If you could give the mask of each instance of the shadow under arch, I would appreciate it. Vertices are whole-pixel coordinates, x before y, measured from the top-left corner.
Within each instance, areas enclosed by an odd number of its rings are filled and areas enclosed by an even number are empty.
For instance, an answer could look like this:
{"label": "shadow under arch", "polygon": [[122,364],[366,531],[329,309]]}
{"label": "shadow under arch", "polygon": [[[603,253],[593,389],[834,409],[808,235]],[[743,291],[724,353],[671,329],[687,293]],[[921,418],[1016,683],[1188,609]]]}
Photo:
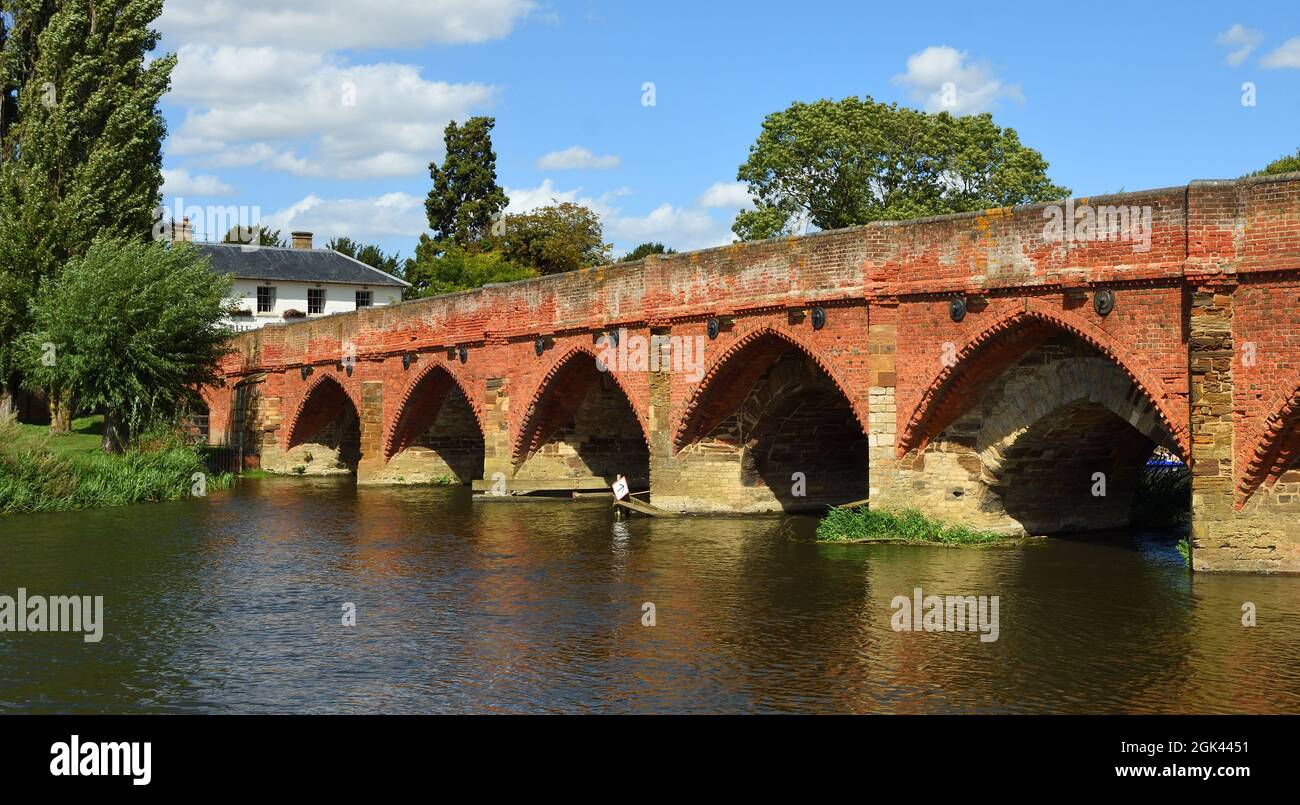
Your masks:
{"label": "shadow under arch", "polygon": [[1052,409],[1000,447],[995,465],[983,465],[989,494],[999,501],[1007,515],[1030,534],[1043,535],[1122,529],[1133,523],[1133,508],[1143,472],[1157,442],[1098,401],[1083,397]]}
{"label": "shadow under arch", "polygon": [[361,424],[358,405],[342,384],[330,374],[323,374],[310,385],[297,410],[288,432],[285,449],[289,450],[305,444],[320,444],[338,453],[338,460],[354,473],[361,459]]}
{"label": "shadow under arch", "polygon": [[420,431],[433,423],[442,404],[458,392],[459,396],[470,409],[481,439],[485,429],[482,412],[466,384],[456,373],[441,363],[433,363],[420,371],[407,386],[398,405],[397,413],[389,425],[385,438],[385,458],[389,458],[407,448]]}
{"label": "shadow under arch", "polygon": [[637,411],[627,390],[617,373],[600,367],[595,351],[583,345],[576,345],[556,359],[539,382],[522,417],[512,443],[512,458],[518,477],[559,478],[599,477],[612,481],[617,474],[625,476],[633,488],[647,488],[649,483],[649,441],[644,420]]}
{"label": "shadow under arch", "polygon": [[399,461],[402,466],[392,470],[407,477],[427,477],[432,480],[449,476],[463,483],[482,477],[486,442],[481,415],[461,378],[442,363],[434,363],[421,371],[407,386],[396,413],[390,422],[384,444],[384,459],[389,462]]}
{"label": "shadow under arch", "polygon": [[808,346],[790,334],[770,326],[761,326],[738,338],[720,355],[709,364],[685,406],[673,440],[674,453],[698,440],[718,425],[741,401],[749,388],[784,354],[792,349],[797,350],[813,365],[817,367],[840,393],[853,411],[863,433],[867,433],[867,423],[853,406],[851,396],[830,365]]}
{"label": "shadow under arch", "polygon": [[675,439],[678,459],[687,467],[699,462],[698,471],[729,475],[738,458],[739,474],[731,494],[743,510],[812,511],[865,498],[868,490],[868,442],[863,424],[844,389],[821,360],[804,345],[777,329],[759,328],[738,340],[713,363],[693,397]]}
{"label": "shadow under arch", "polygon": [[1134,503],[1157,446],[1179,457],[1185,455],[1154,402],[1113,359],[1074,333],[1048,327],[1025,332],[1024,339],[1004,344],[1005,354],[985,353],[985,363],[968,367],[967,381],[943,428],[926,437],[926,446],[915,450],[908,471],[923,507],[949,520],[963,520],[982,527],[1017,526],[1028,534],[1043,535],[1122,529],[1134,522]]}

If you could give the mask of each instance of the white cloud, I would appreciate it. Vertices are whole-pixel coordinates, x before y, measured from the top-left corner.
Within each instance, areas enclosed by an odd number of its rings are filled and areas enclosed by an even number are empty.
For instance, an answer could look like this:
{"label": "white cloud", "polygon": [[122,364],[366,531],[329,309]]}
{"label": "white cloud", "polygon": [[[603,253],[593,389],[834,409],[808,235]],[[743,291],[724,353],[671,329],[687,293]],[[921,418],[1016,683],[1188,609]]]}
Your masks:
{"label": "white cloud", "polygon": [[1265,56],[1260,60],[1260,64],[1267,68],[1300,68],[1300,37],[1293,37],[1278,48]]}
{"label": "white cloud", "polygon": [[[680,207],[664,202],[643,216],[624,215],[617,202],[632,191],[622,188],[596,196],[584,195],[582,187],[560,190],[549,177],[534,188],[507,188],[509,213],[518,213],[557,203],[571,202],[584,205],[600,215],[607,240],[614,243],[616,256],[643,242],[657,241],[682,251],[725,245],[735,240],[730,231],[731,214],[715,217],[710,210],[739,209],[734,183],[719,182],[707,189],[692,206]],[[284,232],[296,230],[312,231],[318,244],[343,235],[360,241],[379,241],[390,238],[416,238],[428,229],[423,197],[400,192],[371,197],[326,199],[312,193],[294,204],[261,216],[261,223]]]}
{"label": "white cloud", "polygon": [[517,213],[552,204],[568,202],[581,204],[595,211],[601,218],[606,240],[614,242],[616,255],[645,242],[660,242],[681,252],[724,245],[735,240],[730,230],[732,217],[714,217],[710,209],[741,209],[731,203],[739,200],[728,183],[719,182],[708,189],[694,205],[683,208],[664,202],[643,216],[625,215],[615,202],[619,198],[629,195],[630,191],[622,189],[596,197],[584,196],[580,187],[569,190],[559,190],[548,177],[536,188],[507,188],[506,192],[510,200],[507,212]]}
{"label": "white cloud", "polygon": [[416,238],[428,228],[423,198],[406,193],[396,192],[374,197],[326,200],[311,194],[292,205],[263,216],[262,223],[280,231],[306,230],[314,233],[314,242],[322,246],[330,239],[344,236],[363,241],[373,241],[388,238]]}
{"label": "white cloud", "polygon": [[167,0],[157,26],[167,39],[179,42],[220,45],[234,42],[249,46],[266,45],[309,52],[420,47],[429,44],[480,43],[505,37],[538,5],[532,0],[386,0],[361,4],[348,0]]}
{"label": "white cloud", "polygon": [[170,98],[187,106],[187,115],[167,145],[168,156],[190,156],[206,167],[260,167],[305,176],[358,179],[420,175],[441,152],[443,130],[450,119],[463,119],[496,101],[496,88],[478,83],[454,84],[424,79],[416,66],[393,63],[350,65],[337,57],[262,47],[187,45],[180,47]]}
{"label": "white cloud", "polygon": [[608,192],[596,197],[582,195],[583,188],[579,187],[563,191],[556,188],[552,180],[547,178],[536,188],[504,188],[509,201],[505,212],[513,214],[526,212],[542,207],[565,203],[575,203],[590,208],[599,215],[603,221],[617,215],[618,209],[613,203],[615,199],[632,194],[628,188],[622,188]]}
{"label": "white cloud", "polygon": [[719,181],[706,190],[697,202],[698,206],[707,209],[727,209],[738,210],[752,207],[752,201],[747,184],[743,182],[725,182]]}
{"label": "white cloud", "polygon": [[555,170],[610,169],[617,168],[620,164],[620,159],[617,155],[598,156],[588,149],[577,146],[565,150],[550,152],[537,161],[536,166],[539,170]]}
{"label": "white cloud", "polygon": [[730,221],[721,221],[713,217],[708,211],[697,208],[684,208],[665,203],[657,207],[645,216],[616,216],[607,223],[605,234],[615,242],[630,248],[644,242],[661,242],[680,251],[687,251],[724,245],[733,241],[734,237],[730,231]]}
{"label": "white cloud", "polygon": [[234,187],[222,181],[218,177],[206,174],[192,175],[186,169],[163,169],[162,174],[164,182],[162,190],[165,195],[171,197],[190,195],[208,197],[233,195],[235,191]]}
{"label": "white cloud", "polygon": [[1237,23],[1217,37],[1216,42],[1220,45],[1234,48],[1228,55],[1225,60],[1227,64],[1234,67],[1243,63],[1257,47],[1263,38],[1263,34],[1258,30],[1246,27]]}
{"label": "white cloud", "polygon": [[946,45],[929,47],[908,57],[906,73],[893,77],[894,83],[907,87],[917,101],[923,102],[926,110],[932,112],[947,111],[956,115],[976,114],[990,109],[1003,99],[1009,99],[1023,104],[1024,97],[1018,84],[1007,85],[996,77],[989,66],[982,62],[967,62],[968,54]]}

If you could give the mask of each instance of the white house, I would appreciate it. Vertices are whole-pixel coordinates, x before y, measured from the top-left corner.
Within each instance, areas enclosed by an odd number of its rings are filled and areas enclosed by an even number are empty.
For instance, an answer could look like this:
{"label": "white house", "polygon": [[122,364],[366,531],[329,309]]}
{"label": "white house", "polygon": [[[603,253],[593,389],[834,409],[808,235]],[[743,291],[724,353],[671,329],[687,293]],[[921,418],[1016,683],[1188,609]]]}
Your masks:
{"label": "white house", "polygon": [[[216,243],[194,243],[195,247],[210,258],[213,271],[233,276],[231,308],[239,312],[230,317],[229,326],[236,331],[255,329],[269,323],[290,322],[401,302],[403,290],[410,284],[387,273],[333,250],[313,248],[311,232],[292,232],[292,248]],[[178,239],[190,240],[188,221],[178,227]]]}

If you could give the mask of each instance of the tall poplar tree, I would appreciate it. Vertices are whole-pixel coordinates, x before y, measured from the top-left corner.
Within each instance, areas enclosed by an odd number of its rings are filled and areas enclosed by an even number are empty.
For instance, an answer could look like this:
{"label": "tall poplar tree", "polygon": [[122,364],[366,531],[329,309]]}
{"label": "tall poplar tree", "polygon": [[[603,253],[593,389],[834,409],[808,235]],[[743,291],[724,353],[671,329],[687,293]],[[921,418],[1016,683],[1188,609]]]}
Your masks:
{"label": "tall poplar tree", "polygon": [[[161,201],[161,143],[167,128],[158,106],[176,61],[173,54],[149,60],[161,36],[150,27],[162,11],[162,0],[0,0],[0,7],[11,20],[0,57],[4,86],[17,89],[16,119],[8,124],[0,169],[0,269],[10,277],[0,288],[17,286],[26,297],[20,306],[25,312],[39,287],[58,278],[66,263],[83,255],[100,236],[142,241],[150,237]],[[50,389],[54,429],[66,428],[71,407],[60,389]],[[0,354],[0,370],[23,363]]]}

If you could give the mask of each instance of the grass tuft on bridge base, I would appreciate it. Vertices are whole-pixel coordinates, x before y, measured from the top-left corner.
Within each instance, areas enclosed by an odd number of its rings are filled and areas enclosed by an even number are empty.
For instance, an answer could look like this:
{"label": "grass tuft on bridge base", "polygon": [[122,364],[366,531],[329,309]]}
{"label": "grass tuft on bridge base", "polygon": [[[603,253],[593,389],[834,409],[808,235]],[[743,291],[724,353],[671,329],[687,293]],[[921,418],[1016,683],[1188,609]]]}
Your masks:
{"label": "grass tuft on bridge base", "polygon": [[883,542],[952,545],[981,545],[1005,542],[1007,537],[998,533],[945,524],[932,519],[913,509],[894,511],[873,510],[864,508],[832,508],[817,526],[817,540],[821,542]]}

